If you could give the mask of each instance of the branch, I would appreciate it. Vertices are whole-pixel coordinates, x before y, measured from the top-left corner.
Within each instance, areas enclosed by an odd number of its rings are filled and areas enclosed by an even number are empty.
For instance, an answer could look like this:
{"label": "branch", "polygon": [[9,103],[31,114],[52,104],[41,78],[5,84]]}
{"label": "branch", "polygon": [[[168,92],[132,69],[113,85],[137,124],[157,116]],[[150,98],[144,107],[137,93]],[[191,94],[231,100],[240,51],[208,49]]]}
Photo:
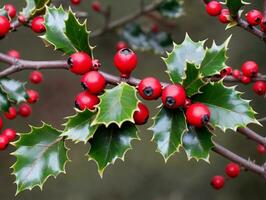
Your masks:
{"label": "branch", "polygon": [[[251,78],[251,82],[262,81],[266,81],[266,75],[259,74],[255,77]],[[235,78],[232,76],[226,76],[224,79],[225,82],[240,82],[240,80]],[[218,81],[222,78],[216,77],[211,78],[212,81]]]}
{"label": "branch", "polygon": [[252,130],[248,128],[238,128],[237,131],[248,138],[249,139],[254,141],[265,146],[266,148],[266,138],[258,134]]}
{"label": "branch", "polygon": [[264,0],[264,17],[262,23],[265,24],[266,24],[266,0]]}
{"label": "branch", "polygon": [[130,21],[134,20],[144,15],[153,11],[160,5],[163,0],[158,0],[151,4],[150,4],[130,15],[128,15],[122,18],[120,18],[115,21],[111,22],[104,28],[97,30],[93,31],[91,35],[91,37],[95,37],[101,35],[107,31],[109,31],[121,26],[129,22]]}
{"label": "branch", "polygon": [[234,153],[220,145],[216,143],[214,143],[214,146],[212,150],[218,154],[219,154],[228,159],[234,162],[239,164],[247,170],[249,170],[258,174],[259,175],[263,176],[265,179],[265,170],[263,166],[260,166],[256,164],[249,160],[247,160]]}

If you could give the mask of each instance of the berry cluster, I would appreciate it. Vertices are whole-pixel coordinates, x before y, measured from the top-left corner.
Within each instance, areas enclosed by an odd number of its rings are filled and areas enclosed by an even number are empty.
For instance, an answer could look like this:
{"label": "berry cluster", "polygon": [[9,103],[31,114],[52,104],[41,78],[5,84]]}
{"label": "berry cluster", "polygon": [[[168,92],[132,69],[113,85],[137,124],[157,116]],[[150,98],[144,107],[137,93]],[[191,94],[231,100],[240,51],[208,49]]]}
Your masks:
{"label": "berry cluster", "polygon": [[223,177],[225,176],[218,175],[214,176],[211,180],[211,184],[213,188],[217,189],[217,190],[222,188],[224,187],[225,181],[232,179],[230,178],[235,178],[239,176],[241,170],[239,165],[231,162],[232,163],[227,164],[225,168],[225,172],[228,178]]}
{"label": "berry cluster", "polygon": [[[234,70],[233,71],[232,67],[228,67],[221,71],[220,75],[222,77],[226,76],[231,75],[236,79],[241,81],[242,83],[247,84],[251,83],[252,78],[257,77],[259,71],[259,67],[257,63],[253,61],[247,61],[242,64],[241,71],[236,69]],[[256,81],[253,85],[253,90],[256,94],[261,95],[265,95],[266,93],[266,82],[264,81]]]}
{"label": "berry cluster", "polygon": [[[216,1],[210,1],[210,2],[206,4],[206,12],[211,16],[218,16],[220,22],[225,24],[229,23],[233,20],[228,9],[223,9],[222,5],[220,2]],[[256,10],[250,10],[250,11],[246,13],[246,20],[251,27],[260,25],[260,27],[261,31],[266,32],[266,22],[265,24],[266,19],[263,18],[263,14],[260,11]]]}

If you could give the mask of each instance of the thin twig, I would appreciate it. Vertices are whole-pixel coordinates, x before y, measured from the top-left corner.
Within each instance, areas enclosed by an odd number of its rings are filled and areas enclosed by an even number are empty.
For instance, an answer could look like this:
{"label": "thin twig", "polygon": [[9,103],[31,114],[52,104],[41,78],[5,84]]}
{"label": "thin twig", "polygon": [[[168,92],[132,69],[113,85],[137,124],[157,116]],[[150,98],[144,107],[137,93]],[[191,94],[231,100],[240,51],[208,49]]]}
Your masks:
{"label": "thin twig", "polygon": [[258,134],[254,131],[248,128],[238,128],[237,131],[248,138],[249,139],[254,141],[265,146],[266,148],[266,138]]}

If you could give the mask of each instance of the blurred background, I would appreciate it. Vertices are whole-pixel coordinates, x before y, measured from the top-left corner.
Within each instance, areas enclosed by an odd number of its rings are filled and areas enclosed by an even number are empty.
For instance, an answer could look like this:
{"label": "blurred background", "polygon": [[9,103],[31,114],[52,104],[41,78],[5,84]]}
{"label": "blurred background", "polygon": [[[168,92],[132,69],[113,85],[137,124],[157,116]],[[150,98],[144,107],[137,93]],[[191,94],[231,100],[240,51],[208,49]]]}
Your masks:
{"label": "blurred background", "polygon": [[[249,172],[243,172],[238,179],[227,182],[223,190],[217,191],[213,190],[209,183],[213,175],[219,174],[223,175],[225,166],[229,161],[211,152],[210,165],[202,161],[198,162],[194,160],[188,161],[183,151],[175,155],[165,164],[163,159],[155,150],[155,145],[150,142],[152,135],[146,128],[152,125],[151,119],[148,124],[141,128],[140,136],[142,140],[133,142],[133,150],[128,152],[124,162],[119,161],[108,167],[102,180],[97,172],[97,165],[93,162],[88,162],[85,155],[89,147],[83,144],[68,144],[71,150],[69,155],[72,161],[66,168],[67,174],[59,176],[56,180],[52,177],[45,183],[43,192],[38,189],[25,192],[14,198],[16,187],[13,183],[15,179],[10,168],[15,159],[7,153],[14,151],[13,147],[9,147],[8,151],[0,152],[0,199],[7,200],[31,200],[35,199],[42,200],[99,200],[103,199],[114,200],[126,199],[131,200],[179,200],[210,199],[214,200],[249,199],[266,199],[265,188],[266,190],[265,180],[258,176]],[[224,26],[215,18],[209,17],[205,12],[203,3],[199,0],[185,0],[184,5],[185,15],[175,20],[178,25],[170,30],[176,43],[182,42],[187,31],[194,41],[209,38],[208,46],[213,39],[219,44],[232,34],[233,36],[230,45],[228,65],[238,69],[245,60],[255,60],[260,66],[260,72],[266,74],[266,51],[265,44],[249,33],[238,28],[224,32]],[[9,122],[5,121],[6,127],[11,127],[20,132],[29,132],[28,124],[39,126],[42,121],[52,124],[59,129],[62,128],[61,124],[65,122],[64,117],[74,114],[74,98],[82,89],[79,82],[79,77],[63,70],[54,70],[50,71],[43,71],[45,80],[42,84],[35,86],[28,83],[27,87],[40,91],[41,100],[33,108],[33,113],[30,118],[24,119],[18,117],[15,121]],[[56,52],[51,48],[45,48],[44,43],[32,31],[25,28],[20,28],[17,32],[9,34],[7,38],[0,41],[0,52],[6,52],[11,49],[15,49],[19,51],[24,59],[42,60],[65,59],[60,52]],[[258,155],[256,151],[256,144],[233,132],[220,133],[213,139],[246,158],[256,159],[259,163],[263,163],[266,157]],[[103,65],[102,70],[117,74],[119,74],[113,65],[113,58],[116,42],[120,40],[119,36],[114,32],[109,32],[102,36],[91,39],[91,43],[98,46],[95,50],[95,56],[100,59]],[[160,57],[148,52],[137,52],[140,62],[133,75],[139,78],[143,78],[151,75],[159,78],[163,81],[168,81],[168,76],[164,73],[165,67]],[[138,9],[139,0],[101,0],[102,5],[112,4],[112,21]],[[258,113],[257,119],[266,115],[265,99],[257,96],[251,91],[251,85],[245,86],[241,85],[236,88],[244,93],[245,99],[253,99],[251,104]],[[91,1],[83,0],[82,4],[73,9],[89,12],[88,25],[90,31],[95,30],[103,25],[103,18],[92,11],[90,7]],[[8,2],[13,3],[19,10],[24,5],[24,1],[14,0],[4,0],[0,2],[0,7]],[[26,81],[29,75],[28,71],[24,71],[12,76],[22,81]],[[247,10],[255,7],[262,10],[263,0],[253,1],[253,6],[247,6]],[[144,17],[137,21],[146,26],[151,26],[151,22]],[[156,107],[160,102],[149,104],[153,116],[157,111]],[[266,135],[264,127],[251,126],[255,130]],[[152,0],[146,0],[148,5]]]}

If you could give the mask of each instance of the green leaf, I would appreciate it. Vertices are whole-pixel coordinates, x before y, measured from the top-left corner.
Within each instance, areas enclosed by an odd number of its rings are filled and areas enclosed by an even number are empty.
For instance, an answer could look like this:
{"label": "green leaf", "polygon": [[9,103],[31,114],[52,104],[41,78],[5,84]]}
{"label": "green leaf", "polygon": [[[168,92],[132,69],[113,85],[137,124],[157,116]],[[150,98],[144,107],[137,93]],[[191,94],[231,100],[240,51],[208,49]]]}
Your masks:
{"label": "green leaf", "polygon": [[93,137],[90,141],[91,146],[90,150],[88,154],[89,160],[93,160],[96,162],[100,176],[102,176],[105,169],[109,164],[114,164],[117,159],[121,159],[123,162],[126,152],[131,149],[131,141],[135,139],[139,139],[135,125],[129,122],[125,122],[120,129],[116,124],[112,124],[107,128],[103,125],[99,127]]}
{"label": "green leaf", "polygon": [[26,0],[26,7],[24,8],[23,9],[21,14],[27,17],[31,18],[37,15],[39,15],[43,14],[45,10],[45,6],[50,4],[51,0]]}
{"label": "green leaf", "polygon": [[22,191],[28,189],[30,190],[37,186],[42,189],[44,182],[51,176],[56,177],[61,173],[65,173],[65,165],[68,160],[67,153],[67,149],[63,140],[60,136],[61,131],[55,129],[49,125],[43,123],[43,127],[31,127],[31,131],[29,133],[21,135],[20,139],[16,142],[14,144],[17,150],[13,154],[16,158],[16,163],[12,166],[13,170],[13,173],[16,177],[17,190],[17,194]]}
{"label": "green leaf", "polygon": [[105,124],[103,125],[108,126],[112,123],[116,123],[119,127],[121,126],[123,122],[128,121],[134,122],[133,117],[134,112],[138,109],[137,108],[138,100],[136,94],[136,89],[126,83],[122,82],[117,86],[111,89],[107,89],[104,94],[100,96],[100,103],[97,105],[98,111],[97,115],[94,121],[93,120],[93,125],[98,124]]}
{"label": "green leaf", "polygon": [[207,161],[205,162],[209,162],[209,153],[212,148],[214,145],[212,141],[212,133],[210,133],[208,129],[204,127],[202,128],[198,128],[190,126],[189,125],[189,130],[184,134],[182,139],[183,141],[183,148],[184,148],[189,160],[194,157],[197,161],[201,159]]}
{"label": "green leaf", "polygon": [[182,5],[183,5],[183,1],[179,0],[165,0],[159,5],[158,10],[163,16],[171,18],[176,18],[182,16],[184,13]]}
{"label": "green leaf", "polygon": [[9,16],[7,12],[3,6],[1,9],[0,7],[0,16],[4,16],[8,18],[9,20]]}
{"label": "green leaf", "polygon": [[180,147],[182,143],[182,136],[187,130],[187,126],[185,117],[183,111],[179,110],[180,109],[175,110],[171,110],[164,108],[162,108],[159,113],[155,116],[154,121],[154,125],[149,129],[153,131],[153,136],[152,141],[154,141],[157,145],[157,152],[158,152],[164,157],[165,161],[165,162],[176,152],[178,152]]}
{"label": "green leaf", "polygon": [[183,82],[183,87],[185,88],[187,96],[191,97],[192,96],[198,93],[200,93],[200,88],[206,84],[203,80],[203,76],[201,75],[199,70],[197,66],[195,64],[187,63],[186,70],[185,75],[186,73],[186,77]]}
{"label": "green leaf", "polygon": [[212,76],[220,73],[226,66],[225,62],[226,62],[228,58],[226,55],[226,53],[228,49],[228,45],[231,38],[230,36],[222,45],[219,46],[218,47],[214,41],[213,44],[211,48],[206,50],[206,54],[200,66],[200,71],[204,77]]}
{"label": "green leaf", "polygon": [[61,135],[62,136],[66,136],[68,140],[69,139],[70,139],[76,142],[82,142],[86,143],[90,138],[92,138],[97,128],[97,126],[93,126],[91,125],[92,121],[95,116],[95,112],[93,112],[89,110],[84,110],[86,111],[76,111],[76,114],[67,118],[68,120],[66,124],[63,125],[65,125],[65,129]]}
{"label": "green leaf", "polygon": [[255,118],[256,113],[249,104],[249,101],[245,100],[241,98],[241,93],[235,90],[235,87],[228,87],[224,86],[222,82],[214,82],[216,83],[211,83],[201,88],[202,94],[194,95],[192,100],[195,102],[201,102],[207,105],[211,112],[211,118],[210,122],[215,126],[220,128],[224,131],[228,129],[236,130],[239,127],[244,127],[250,123],[259,123]]}
{"label": "green leaf", "polygon": [[86,22],[80,24],[70,9],[67,13],[62,7],[56,8],[52,7],[48,8],[44,17],[45,19],[46,32],[41,38],[46,42],[54,46],[55,50],[59,50],[63,52],[68,55],[69,55],[78,51],[84,51],[91,55],[91,51],[88,40],[89,34],[86,27]]}
{"label": "green leaf", "polygon": [[0,90],[0,110],[6,112],[7,112],[10,106],[10,103],[6,95],[6,93],[4,93],[4,92]]}
{"label": "green leaf", "polygon": [[1,80],[0,78],[0,86],[2,90],[6,93],[9,100],[17,104],[22,103],[20,102],[25,102],[28,97],[27,92],[26,94],[25,84],[13,79],[6,78],[2,78]]}
{"label": "green leaf", "polygon": [[185,39],[182,44],[178,45],[174,43],[174,47],[172,52],[168,53],[168,54],[167,58],[164,58],[167,68],[167,72],[169,75],[172,82],[177,83],[182,83],[183,79],[185,79],[185,72],[186,64],[187,62],[197,64],[195,65],[200,65],[204,57],[205,53],[203,46],[205,42],[205,41],[196,42],[196,43],[192,41],[188,35],[186,35]]}
{"label": "green leaf", "polygon": [[245,5],[250,4],[246,2],[245,2],[242,0],[226,0],[225,3],[229,10],[231,15],[234,17],[237,16],[238,13],[241,8]]}
{"label": "green leaf", "polygon": [[157,54],[163,54],[168,50],[172,48],[173,41],[171,35],[171,34],[164,32],[159,32],[157,33],[151,33],[149,36],[149,42],[152,50]]}

